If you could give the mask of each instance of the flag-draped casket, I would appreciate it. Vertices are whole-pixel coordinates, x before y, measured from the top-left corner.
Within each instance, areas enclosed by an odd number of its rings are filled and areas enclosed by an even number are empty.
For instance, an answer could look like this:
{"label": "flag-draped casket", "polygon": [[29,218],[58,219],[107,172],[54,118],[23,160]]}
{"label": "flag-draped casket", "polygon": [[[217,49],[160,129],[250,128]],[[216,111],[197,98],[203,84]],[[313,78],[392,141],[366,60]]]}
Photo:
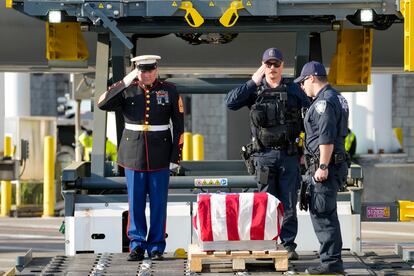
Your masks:
{"label": "flag-draped casket", "polygon": [[198,195],[196,212],[193,219],[195,231],[202,242],[231,241],[275,240],[277,240],[280,233],[283,217],[283,207],[280,201],[271,194],[261,192],[259,193],[238,193],[216,194],[200,194]]}

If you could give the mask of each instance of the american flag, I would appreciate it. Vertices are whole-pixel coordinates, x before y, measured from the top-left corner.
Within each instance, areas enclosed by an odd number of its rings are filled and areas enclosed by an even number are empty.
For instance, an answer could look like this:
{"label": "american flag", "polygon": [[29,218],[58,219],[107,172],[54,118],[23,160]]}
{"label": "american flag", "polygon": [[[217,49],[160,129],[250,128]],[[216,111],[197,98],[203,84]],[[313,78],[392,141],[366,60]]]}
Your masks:
{"label": "american flag", "polygon": [[198,204],[193,223],[195,229],[201,241],[228,241],[251,240],[277,240],[279,235],[283,219],[283,208],[282,204],[277,198],[270,194],[263,192],[258,193],[239,193],[217,194],[199,194],[197,201]]}

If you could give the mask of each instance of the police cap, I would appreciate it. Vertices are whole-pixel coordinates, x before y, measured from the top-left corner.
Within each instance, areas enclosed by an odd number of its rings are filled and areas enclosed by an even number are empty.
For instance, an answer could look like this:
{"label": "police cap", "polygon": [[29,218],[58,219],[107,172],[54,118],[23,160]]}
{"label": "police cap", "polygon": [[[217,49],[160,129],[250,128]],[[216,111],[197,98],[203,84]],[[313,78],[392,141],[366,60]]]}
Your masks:
{"label": "police cap", "polygon": [[276,60],[283,61],[283,56],[280,50],[276,48],[270,48],[266,50],[265,51],[263,54],[262,61],[265,63],[271,60]]}
{"label": "police cap", "polygon": [[139,71],[149,71],[153,70],[157,68],[157,60],[161,59],[161,57],[157,55],[140,55],[142,56],[138,56],[131,59],[131,62],[134,62]]}
{"label": "police cap", "polygon": [[316,61],[310,61],[303,66],[300,76],[294,80],[295,83],[299,83],[301,82],[308,76],[314,75],[315,76],[325,76],[327,75],[326,72],[324,65]]}

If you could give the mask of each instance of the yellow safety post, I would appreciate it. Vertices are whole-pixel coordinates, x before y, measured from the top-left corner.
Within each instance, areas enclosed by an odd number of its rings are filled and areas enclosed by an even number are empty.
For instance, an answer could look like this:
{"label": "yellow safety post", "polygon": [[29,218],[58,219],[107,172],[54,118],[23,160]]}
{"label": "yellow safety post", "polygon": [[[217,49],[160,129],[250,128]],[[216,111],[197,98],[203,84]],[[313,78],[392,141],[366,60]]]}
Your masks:
{"label": "yellow safety post", "polygon": [[10,0],[6,0],[5,3],[5,7],[8,8],[12,8],[12,2],[14,1]]}
{"label": "yellow safety post", "polygon": [[404,17],[404,71],[414,71],[414,35],[411,35],[411,31],[414,31],[414,6],[411,0],[400,1],[401,12]]}
{"label": "yellow safety post", "polygon": [[44,183],[43,190],[44,194],[43,203],[43,216],[46,217],[50,216],[54,216],[55,204],[55,185],[54,181],[55,177],[55,167],[54,169],[55,161],[55,141],[54,137],[50,136],[46,136],[44,140]]}
{"label": "yellow safety post", "polygon": [[190,161],[193,159],[192,144],[192,134],[189,132],[184,132],[184,136],[183,153],[183,161]]}
{"label": "yellow safety post", "polygon": [[204,138],[203,136],[199,134],[195,134],[194,136],[193,134],[193,160],[195,161],[199,161],[204,160]]}
{"label": "yellow safety post", "polygon": [[201,26],[204,22],[204,19],[200,14],[194,7],[193,9],[193,4],[189,1],[183,1],[180,6],[179,9],[182,9],[186,11],[186,13],[184,17],[188,24],[192,27],[197,27]]}
{"label": "yellow safety post", "polygon": [[403,148],[403,132],[402,128],[393,128],[394,135],[395,135],[400,144],[401,148]]}
{"label": "yellow safety post", "polygon": [[238,12],[239,9],[244,9],[244,7],[242,1],[232,1],[229,8],[226,10],[220,18],[219,21],[222,25],[226,27],[230,27],[234,26],[237,21],[239,17]]}
{"label": "yellow safety post", "polygon": [[414,221],[414,202],[412,201],[404,201],[400,200],[399,203],[399,213],[400,221]]}
{"label": "yellow safety post", "polygon": [[[10,215],[12,194],[11,181],[1,181],[1,209],[0,216],[8,216]],[[13,153],[12,141],[12,137],[8,135],[5,135],[4,140],[4,157],[12,157]]]}

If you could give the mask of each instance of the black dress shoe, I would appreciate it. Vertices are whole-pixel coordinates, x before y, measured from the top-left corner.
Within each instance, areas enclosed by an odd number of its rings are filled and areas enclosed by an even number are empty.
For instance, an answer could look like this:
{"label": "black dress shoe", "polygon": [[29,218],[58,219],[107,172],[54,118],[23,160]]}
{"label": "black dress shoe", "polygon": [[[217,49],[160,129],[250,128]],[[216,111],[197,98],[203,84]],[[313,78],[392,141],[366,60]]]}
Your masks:
{"label": "black dress shoe", "polygon": [[162,260],[164,259],[163,255],[164,254],[159,251],[154,251],[152,252],[151,253],[151,257],[150,255],[151,260]]}
{"label": "black dress shoe", "polygon": [[127,261],[142,261],[144,259],[144,255],[145,251],[141,248],[134,248],[129,254],[127,258]]}
{"label": "black dress shoe", "polygon": [[310,267],[305,270],[305,274],[316,275],[330,274],[337,275],[345,275],[345,273],[343,269],[329,269],[328,267],[319,265],[321,266]]}

